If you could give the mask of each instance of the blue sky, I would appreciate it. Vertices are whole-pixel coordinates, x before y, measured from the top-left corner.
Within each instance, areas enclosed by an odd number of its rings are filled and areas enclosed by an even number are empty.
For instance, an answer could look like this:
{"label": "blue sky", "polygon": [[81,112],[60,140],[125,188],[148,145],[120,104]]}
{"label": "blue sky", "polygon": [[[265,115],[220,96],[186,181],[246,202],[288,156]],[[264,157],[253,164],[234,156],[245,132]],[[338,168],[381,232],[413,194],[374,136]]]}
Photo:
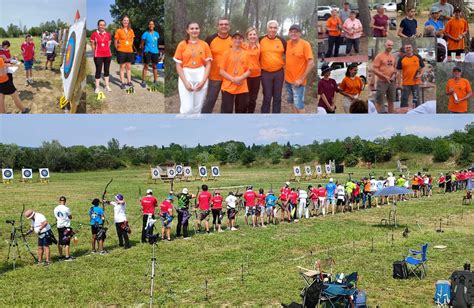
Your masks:
{"label": "blue sky", "polygon": [[0,27],[4,28],[11,23],[19,26],[20,22],[22,26],[26,25],[28,29],[33,26],[37,26],[42,22],[60,19],[73,24],[76,11],[78,8],[82,18],[86,17],[86,0],[0,0]]}
{"label": "blue sky", "polygon": [[334,140],[358,135],[365,139],[373,140],[378,137],[389,137],[396,133],[409,134],[431,137],[448,135],[455,130],[460,130],[473,121],[472,115],[382,115],[378,116],[352,115],[319,116],[315,115],[271,115],[265,116],[205,115],[186,117],[175,115],[33,115],[26,116],[11,115],[2,115],[0,119],[0,143],[13,143],[23,146],[39,146],[42,141],[59,140],[64,146],[79,145],[104,145],[112,138],[117,138],[121,143],[133,146],[154,145],[167,145],[174,143],[190,146],[194,146],[198,143],[205,145],[231,140],[243,141],[247,144],[267,144],[275,141],[281,143],[309,144],[314,140],[322,141],[326,139]]}
{"label": "blue sky", "polygon": [[97,28],[97,20],[104,19],[108,25],[109,24],[112,23],[113,20],[110,14],[110,5],[115,3],[115,0],[94,0],[92,1],[88,1],[87,6],[87,29],[91,30]]}

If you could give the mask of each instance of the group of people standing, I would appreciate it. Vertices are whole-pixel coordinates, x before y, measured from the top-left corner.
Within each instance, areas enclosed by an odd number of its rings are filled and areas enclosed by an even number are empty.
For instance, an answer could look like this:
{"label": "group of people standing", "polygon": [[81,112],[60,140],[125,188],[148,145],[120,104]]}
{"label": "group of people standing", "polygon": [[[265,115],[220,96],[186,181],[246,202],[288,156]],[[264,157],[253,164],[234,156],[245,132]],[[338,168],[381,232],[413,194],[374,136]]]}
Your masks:
{"label": "group of people standing", "polygon": [[292,25],[289,30],[289,42],[278,35],[280,26],[277,21],[272,20],[267,23],[267,34],[259,38],[258,30],[252,27],[247,30],[245,34],[238,31],[231,33],[231,25],[229,18],[219,18],[218,23],[218,31],[204,40],[200,39],[200,25],[196,22],[187,23],[187,38],[178,44],[174,57],[177,72],[179,76],[178,86],[180,99],[180,113],[212,113],[220,93],[222,94],[221,113],[254,113],[256,108],[257,100],[261,84],[263,95],[263,100],[260,113],[281,113],[282,90],[285,85],[288,93],[288,101],[292,107],[294,112],[304,112],[304,101],[307,76],[314,66],[314,61],[312,48],[309,42],[301,38],[303,29],[298,25]]}

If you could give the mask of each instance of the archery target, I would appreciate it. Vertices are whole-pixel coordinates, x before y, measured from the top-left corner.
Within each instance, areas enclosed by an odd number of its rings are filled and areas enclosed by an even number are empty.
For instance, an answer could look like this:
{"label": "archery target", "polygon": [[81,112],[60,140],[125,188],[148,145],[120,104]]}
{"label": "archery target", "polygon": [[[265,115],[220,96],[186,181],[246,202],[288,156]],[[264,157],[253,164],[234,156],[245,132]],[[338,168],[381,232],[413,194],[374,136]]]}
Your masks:
{"label": "archery target", "polygon": [[74,88],[79,72],[83,56],[85,49],[86,41],[85,20],[74,23],[69,29],[69,34],[67,38],[65,38],[66,43],[63,62],[61,67],[64,96],[69,102],[73,99]]}
{"label": "archery target", "polygon": [[301,171],[300,166],[294,166],[293,169],[294,171],[294,175],[298,177],[301,176]]}
{"label": "archery target", "polygon": [[182,175],[183,173],[183,166],[181,165],[177,165],[175,169],[177,175]]}
{"label": "archery target", "polygon": [[151,171],[151,175],[152,179],[157,180],[155,179],[159,179],[161,178],[160,174],[160,170],[157,168],[152,168]]}
{"label": "archery target", "polygon": [[330,164],[326,164],[325,167],[326,174],[331,174],[332,169],[331,171],[331,165]]}
{"label": "archery target", "polygon": [[187,166],[183,168],[184,176],[188,177],[192,176],[192,168],[188,166]]}
{"label": "archery target", "polygon": [[312,174],[311,166],[306,166],[304,167],[305,173],[305,175],[309,176],[313,175]]}
{"label": "archery target", "polygon": [[171,167],[167,169],[167,176],[170,178],[174,178],[176,176],[176,172],[174,168]]}
{"label": "archery target", "polygon": [[219,177],[220,175],[220,170],[218,166],[212,166],[211,169],[212,175],[215,177]]}
{"label": "archery target", "polygon": [[22,178],[25,179],[32,179],[33,177],[33,173],[32,169],[22,169]]}
{"label": "archery target", "polygon": [[68,42],[67,40],[66,50],[64,58],[64,70],[63,75],[65,79],[69,78],[69,76],[71,73],[73,65],[75,59],[76,45],[76,33],[73,31],[69,37]]}
{"label": "archery target", "polygon": [[40,168],[39,170],[40,178],[42,179],[46,179],[50,178],[50,173],[48,168]]}
{"label": "archery target", "polygon": [[199,175],[202,177],[207,177],[207,168],[204,166],[200,166],[199,169]]}
{"label": "archery target", "polygon": [[13,180],[13,170],[9,168],[5,168],[7,169],[2,169],[2,176],[3,180]]}
{"label": "archery target", "polygon": [[316,171],[317,175],[322,175],[322,169],[321,165],[317,165],[316,167]]}

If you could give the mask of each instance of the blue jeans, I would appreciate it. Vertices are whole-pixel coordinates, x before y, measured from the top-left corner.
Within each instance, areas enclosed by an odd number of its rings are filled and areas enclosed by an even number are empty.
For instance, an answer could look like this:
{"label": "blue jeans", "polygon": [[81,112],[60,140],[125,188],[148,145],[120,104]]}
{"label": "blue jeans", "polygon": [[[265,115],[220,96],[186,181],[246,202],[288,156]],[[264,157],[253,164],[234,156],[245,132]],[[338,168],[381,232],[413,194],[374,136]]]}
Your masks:
{"label": "blue jeans", "polygon": [[293,104],[294,104],[297,109],[304,109],[305,105],[304,104],[305,90],[305,86],[302,85],[297,87],[287,82],[285,82],[288,94],[288,103]]}

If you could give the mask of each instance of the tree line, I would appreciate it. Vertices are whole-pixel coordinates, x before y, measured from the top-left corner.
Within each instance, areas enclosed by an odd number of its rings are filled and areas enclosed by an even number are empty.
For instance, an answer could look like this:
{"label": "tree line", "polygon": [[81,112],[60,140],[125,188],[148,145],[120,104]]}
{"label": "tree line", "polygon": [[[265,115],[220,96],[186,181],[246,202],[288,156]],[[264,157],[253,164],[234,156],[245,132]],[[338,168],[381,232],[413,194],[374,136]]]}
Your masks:
{"label": "tree line", "polygon": [[158,165],[180,163],[193,166],[215,163],[222,165],[248,166],[255,165],[274,165],[300,163],[309,163],[317,161],[322,164],[331,160],[350,166],[355,166],[360,163],[369,162],[373,163],[388,162],[397,154],[401,159],[410,153],[419,153],[433,156],[434,161],[441,162],[454,158],[459,166],[468,167],[474,155],[474,123],[470,123],[461,131],[456,131],[448,136],[431,139],[414,135],[406,135],[396,134],[389,138],[378,138],[372,141],[363,139],[357,136],[333,141],[327,140],[315,141],[307,145],[299,145],[288,142],[284,144],[273,143],[265,145],[247,145],[243,142],[233,141],[222,142],[214,145],[198,145],[194,147],[188,147],[173,143],[168,146],[160,146],[154,145],[139,147],[123,145],[116,139],[112,139],[105,145],[85,147],[80,145],[68,147],[62,145],[57,141],[45,141],[39,148],[23,147],[13,144],[0,144],[0,166],[18,169],[24,167],[36,168],[49,167],[51,171],[58,172],[90,171],[100,169],[117,169],[136,166],[154,166]]}
{"label": "tree line", "polygon": [[54,32],[60,29],[68,28],[69,24],[59,19],[55,21],[55,20],[43,22],[38,26],[32,27],[28,29],[26,26],[21,27],[13,24],[9,24],[5,29],[0,26],[0,37],[5,38],[16,38],[25,36],[26,34],[30,34],[33,36],[41,36],[43,32]]}

